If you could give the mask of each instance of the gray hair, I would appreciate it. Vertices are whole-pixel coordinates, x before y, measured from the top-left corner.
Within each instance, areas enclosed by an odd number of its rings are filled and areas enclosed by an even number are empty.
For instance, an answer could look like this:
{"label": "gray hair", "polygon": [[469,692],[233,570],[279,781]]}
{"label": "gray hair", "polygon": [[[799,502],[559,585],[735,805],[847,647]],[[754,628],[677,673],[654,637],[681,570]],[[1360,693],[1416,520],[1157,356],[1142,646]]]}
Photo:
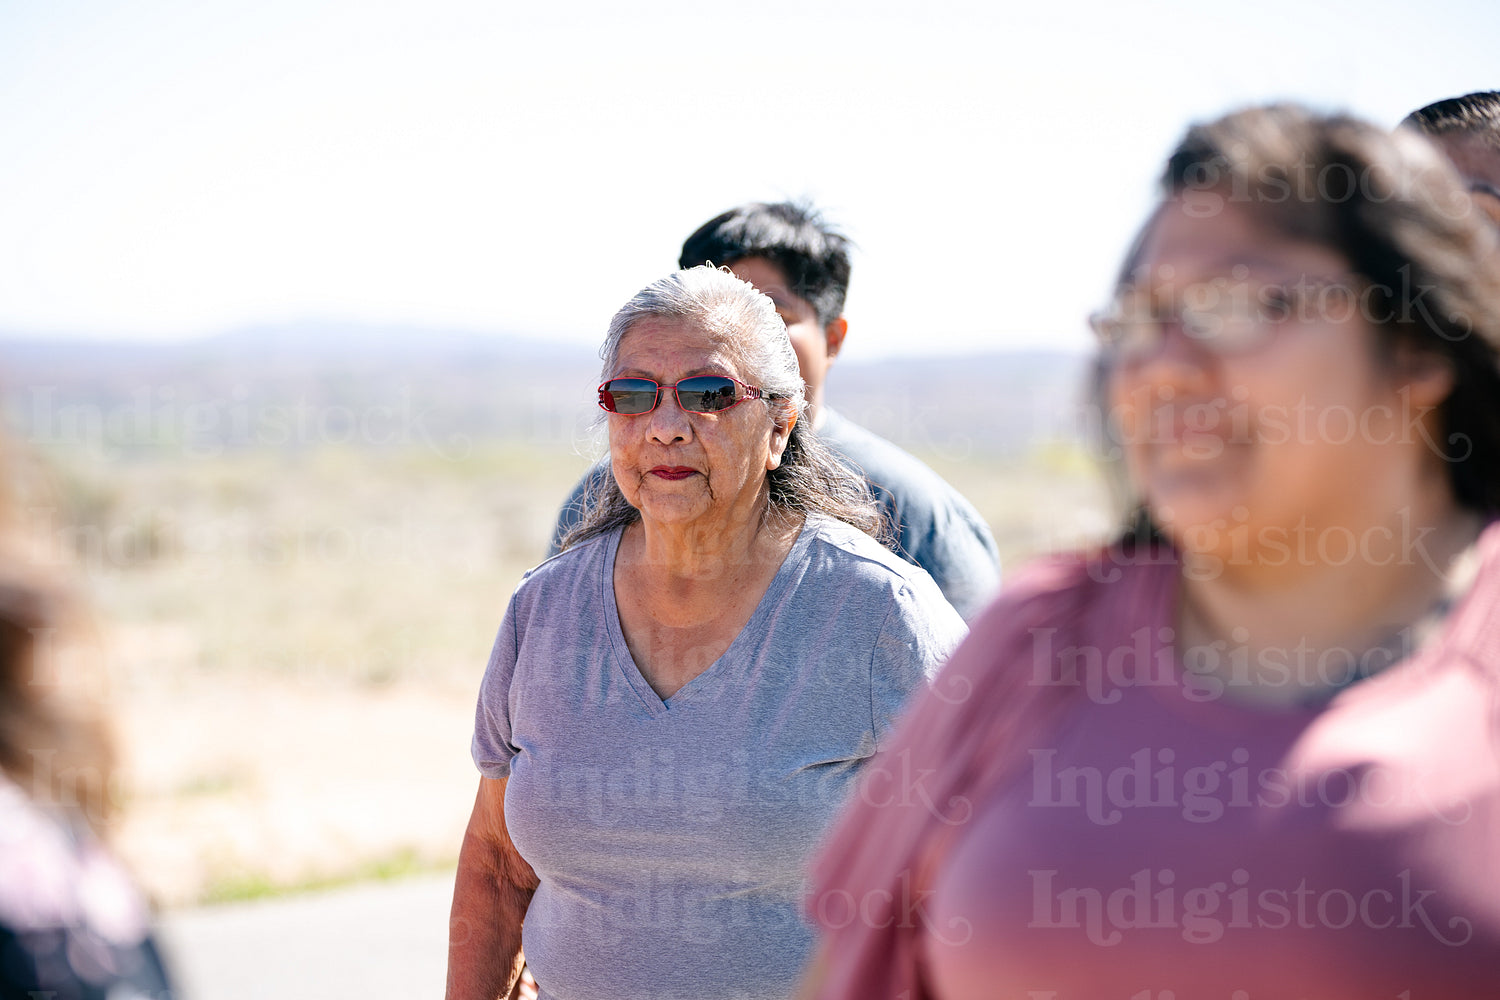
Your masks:
{"label": "gray hair", "polygon": [[[727,270],[704,265],[674,272],[639,291],[612,317],[601,352],[601,381],[609,378],[617,367],[622,340],[638,321],[652,317],[670,317],[690,322],[730,351],[747,379],[762,389],[767,405],[780,410],[784,420],[797,417],[778,468],[767,472],[768,514],[773,510],[802,515],[819,512],[850,524],[888,545],[893,535],[866,482],[842,463],[817,437],[804,419],[807,407],[802,376],[783,321],[769,298]],[[638,520],[641,513],[627,502],[612,474],[589,476],[580,520],[561,540],[561,549]]]}
{"label": "gray hair", "polygon": [[718,343],[729,348],[740,365],[769,398],[783,401],[783,407],[801,416],[805,410],[804,383],[783,322],[770,299],[726,269],[703,265],[677,271],[653,283],[633,296],[611,319],[600,353],[602,359],[601,380],[609,378],[617,367],[622,339],[638,321],[651,317],[669,317],[692,323]]}

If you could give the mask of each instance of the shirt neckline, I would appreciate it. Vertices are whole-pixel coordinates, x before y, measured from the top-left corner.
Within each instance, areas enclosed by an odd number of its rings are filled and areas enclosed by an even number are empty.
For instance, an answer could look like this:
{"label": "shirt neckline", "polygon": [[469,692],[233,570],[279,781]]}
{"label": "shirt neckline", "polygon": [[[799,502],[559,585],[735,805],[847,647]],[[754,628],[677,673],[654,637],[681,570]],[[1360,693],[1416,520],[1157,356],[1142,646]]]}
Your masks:
{"label": "shirt neckline", "polygon": [[790,584],[793,567],[801,563],[803,555],[817,533],[814,522],[818,515],[807,515],[793,544],[786,554],[748,621],[723,653],[705,669],[666,699],[661,698],[651,686],[634,660],[624,638],[613,585],[614,567],[625,526],[618,527],[610,533],[602,556],[601,593],[615,665],[622,677],[637,695],[646,711],[654,717],[660,717],[693,700],[696,694],[717,684],[727,673],[741,646],[752,641],[747,635],[758,634],[764,621]]}

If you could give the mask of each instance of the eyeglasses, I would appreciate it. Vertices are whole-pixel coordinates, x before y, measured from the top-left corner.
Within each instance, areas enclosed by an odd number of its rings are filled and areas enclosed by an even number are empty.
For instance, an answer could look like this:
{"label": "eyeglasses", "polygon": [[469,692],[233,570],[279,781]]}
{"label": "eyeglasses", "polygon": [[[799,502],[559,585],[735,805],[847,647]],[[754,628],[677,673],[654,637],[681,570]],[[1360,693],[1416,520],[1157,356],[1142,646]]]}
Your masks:
{"label": "eyeglasses", "polygon": [[1104,353],[1111,359],[1130,362],[1142,360],[1158,352],[1165,339],[1167,325],[1175,325],[1184,335],[1215,355],[1226,356],[1250,352],[1268,343],[1280,325],[1292,321],[1338,322],[1352,317],[1356,310],[1358,277],[1350,276],[1336,279],[1300,279],[1295,283],[1254,286],[1243,281],[1217,279],[1183,288],[1173,311],[1166,314],[1145,290],[1124,294],[1108,309],[1090,316],[1090,324]]}
{"label": "eyeglasses", "polygon": [[[715,413],[724,411],[746,400],[763,398],[763,391],[759,388],[746,385],[731,377],[718,375],[702,375],[684,379],[673,385],[664,385],[647,378],[627,377],[610,379],[598,387],[600,407],[609,412],[626,415],[638,415],[651,412],[660,404],[663,392],[668,389],[674,390],[679,405],[684,411],[700,413]],[[736,386],[743,390],[743,395],[736,395]]]}

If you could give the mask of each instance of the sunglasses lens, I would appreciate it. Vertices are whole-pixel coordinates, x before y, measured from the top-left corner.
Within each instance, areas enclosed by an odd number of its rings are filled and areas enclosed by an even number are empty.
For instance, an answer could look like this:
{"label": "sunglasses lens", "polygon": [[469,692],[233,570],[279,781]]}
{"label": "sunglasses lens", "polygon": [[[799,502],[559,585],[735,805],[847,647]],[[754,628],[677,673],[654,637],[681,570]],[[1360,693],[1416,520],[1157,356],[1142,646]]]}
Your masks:
{"label": "sunglasses lens", "polygon": [[658,391],[658,384],[647,379],[633,378],[618,378],[606,382],[599,390],[600,404],[606,411],[623,414],[640,414],[648,412],[655,408]]}
{"label": "sunglasses lens", "polygon": [[731,379],[721,376],[699,376],[683,380],[677,384],[676,390],[680,406],[689,411],[709,413],[724,410],[736,403],[736,385]]}

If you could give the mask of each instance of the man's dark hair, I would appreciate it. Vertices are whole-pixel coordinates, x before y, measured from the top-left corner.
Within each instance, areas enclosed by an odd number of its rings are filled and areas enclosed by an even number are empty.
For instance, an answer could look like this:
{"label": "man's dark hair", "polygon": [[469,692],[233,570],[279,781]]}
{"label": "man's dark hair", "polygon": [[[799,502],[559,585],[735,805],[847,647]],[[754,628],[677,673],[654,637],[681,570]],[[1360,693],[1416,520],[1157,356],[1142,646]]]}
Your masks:
{"label": "man's dark hair", "polygon": [[684,269],[708,263],[714,266],[727,266],[749,257],[764,258],[784,272],[790,291],[812,304],[821,324],[825,326],[842,315],[850,275],[849,240],[823,220],[820,214],[809,205],[797,203],[756,203],[741,204],[706,223],[684,241],[678,265]]}
{"label": "man's dark hair", "polygon": [[1416,128],[1432,137],[1461,133],[1477,136],[1492,148],[1500,150],[1500,91],[1482,91],[1434,102],[1409,114],[1402,124]]}

